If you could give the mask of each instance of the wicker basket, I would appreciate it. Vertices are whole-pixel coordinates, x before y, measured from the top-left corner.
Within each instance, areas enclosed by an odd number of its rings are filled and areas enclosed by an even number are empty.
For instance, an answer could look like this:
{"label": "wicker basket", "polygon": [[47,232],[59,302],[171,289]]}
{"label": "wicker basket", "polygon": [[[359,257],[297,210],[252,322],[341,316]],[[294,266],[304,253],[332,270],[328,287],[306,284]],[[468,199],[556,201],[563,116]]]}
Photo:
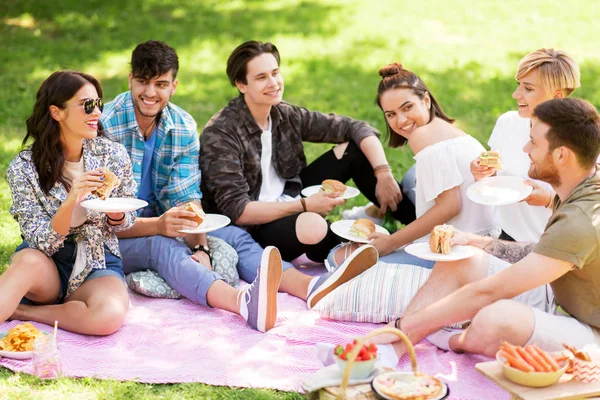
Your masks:
{"label": "wicker basket", "polygon": [[411,360],[413,373],[416,375],[420,374],[417,367],[417,363],[414,348],[410,340],[403,332],[395,328],[384,327],[371,332],[364,337],[360,339],[348,355],[348,361],[345,369],[343,373],[343,378],[340,386],[333,386],[322,389],[318,393],[318,399],[334,400],[370,400],[379,398],[373,390],[370,383],[356,385],[348,387],[349,376],[355,360],[360,350],[367,340],[375,336],[388,333],[395,334],[401,338],[408,350]]}

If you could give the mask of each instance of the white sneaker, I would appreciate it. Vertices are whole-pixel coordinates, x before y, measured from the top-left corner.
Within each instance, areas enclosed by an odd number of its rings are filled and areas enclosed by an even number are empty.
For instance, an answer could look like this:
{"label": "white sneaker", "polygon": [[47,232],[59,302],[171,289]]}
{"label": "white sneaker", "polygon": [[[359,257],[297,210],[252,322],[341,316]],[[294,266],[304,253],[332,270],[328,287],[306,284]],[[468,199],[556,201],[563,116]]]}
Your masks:
{"label": "white sneaker", "polygon": [[378,225],[382,225],[383,219],[376,216],[378,213],[378,208],[371,202],[364,206],[355,206],[349,210],[344,210],[342,213],[342,218],[349,220],[353,220],[361,218],[369,219],[373,221]]}

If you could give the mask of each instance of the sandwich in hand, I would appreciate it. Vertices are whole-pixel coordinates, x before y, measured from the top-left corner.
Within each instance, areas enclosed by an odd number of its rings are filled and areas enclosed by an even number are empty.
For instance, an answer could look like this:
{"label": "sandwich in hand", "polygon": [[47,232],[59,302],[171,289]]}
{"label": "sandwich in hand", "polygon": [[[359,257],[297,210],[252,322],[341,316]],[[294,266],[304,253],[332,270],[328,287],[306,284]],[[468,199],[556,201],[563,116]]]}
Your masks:
{"label": "sandwich in hand", "polygon": [[499,151],[492,150],[481,153],[480,158],[480,163],[479,161],[480,166],[486,166],[495,168],[497,170],[501,171],[503,168]]}
{"label": "sandwich in hand", "polygon": [[99,170],[103,172],[103,178],[104,178],[102,186],[91,193],[97,196],[102,200],[106,200],[110,195],[113,190],[120,185],[120,181],[115,174],[106,168],[99,168]]}
{"label": "sandwich in hand", "polygon": [[436,253],[440,253],[445,255],[450,254],[451,248],[450,241],[452,237],[454,229],[451,225],[439,225],[434,227],[431,233],[429,243],[431,252]]}
{"label": "sandwich in hand", "polygon": [[351,226],[348,234],[358,237],[367,239],[370,234],[375,233],[375,223],[371,220],[363,218],[358,218]]}
{"label": "sandwich in hand", "polygon": [[321,186],[322,190],[326,192],[327,193],[336,193],[343,194],[346,190],[346,185],[341,182],[337,180],[332,179],[328,179],[323,181]]}
{"label": "sandwich in hand", "polygon": [[193,212],[196,215],[193,217],[184,217],[182,218],[188,219],[192,221],[197,222],[198,226],[205,220],[206,216],[206,215],[203,210],[199,206],[192,202],[187,202],[184,207],[184,210]]}

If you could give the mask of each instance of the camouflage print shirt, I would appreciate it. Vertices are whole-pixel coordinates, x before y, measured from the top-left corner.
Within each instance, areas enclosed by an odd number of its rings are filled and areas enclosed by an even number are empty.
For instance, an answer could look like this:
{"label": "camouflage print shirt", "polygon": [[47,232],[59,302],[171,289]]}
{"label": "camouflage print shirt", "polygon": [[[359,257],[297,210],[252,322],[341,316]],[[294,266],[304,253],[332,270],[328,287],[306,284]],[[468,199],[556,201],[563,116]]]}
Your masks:
{"label": "camouflage print shirt", "polygon": [[[262,130],[254,120],[242,96],[238,96],[212,117],[206,125],[200,138],[200,164],[202,175],[201,187],[204,195],[203,205],[207,212],[216,212],[226,215],[235,222],[243,212],[245,207],[249,202],[258,200],[262,181],[261,168],[261,138]],[[270,114],[272,130],[272,162],[277,174],[286,180],[284,193],[293,196],[298,195],[302,188],[299,174],[307,165],[303,147],[303,141],[319,143],[342,143],[351,140],[358,145],[366,136],[379,136],[379,132],[367,123],[346,117],[312,111],[283,102],[278,105],[272,107]]]}

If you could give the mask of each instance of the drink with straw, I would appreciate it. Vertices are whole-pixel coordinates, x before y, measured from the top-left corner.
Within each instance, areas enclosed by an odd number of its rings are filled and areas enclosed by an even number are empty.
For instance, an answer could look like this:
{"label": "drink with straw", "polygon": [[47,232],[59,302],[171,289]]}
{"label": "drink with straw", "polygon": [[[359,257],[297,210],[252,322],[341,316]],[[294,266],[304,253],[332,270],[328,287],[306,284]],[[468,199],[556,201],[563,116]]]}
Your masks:
{"label": "drink with straw", "polygon": [[43,334],[37,337],[34,342],[34,347],[32,354],[33,374],[43,379],[55,379],[61,377],[62,373],[62,369],[59,351],[57,347],[56,335],[57,331],[57,323],[55,320],[54,335],[52,336]]}

